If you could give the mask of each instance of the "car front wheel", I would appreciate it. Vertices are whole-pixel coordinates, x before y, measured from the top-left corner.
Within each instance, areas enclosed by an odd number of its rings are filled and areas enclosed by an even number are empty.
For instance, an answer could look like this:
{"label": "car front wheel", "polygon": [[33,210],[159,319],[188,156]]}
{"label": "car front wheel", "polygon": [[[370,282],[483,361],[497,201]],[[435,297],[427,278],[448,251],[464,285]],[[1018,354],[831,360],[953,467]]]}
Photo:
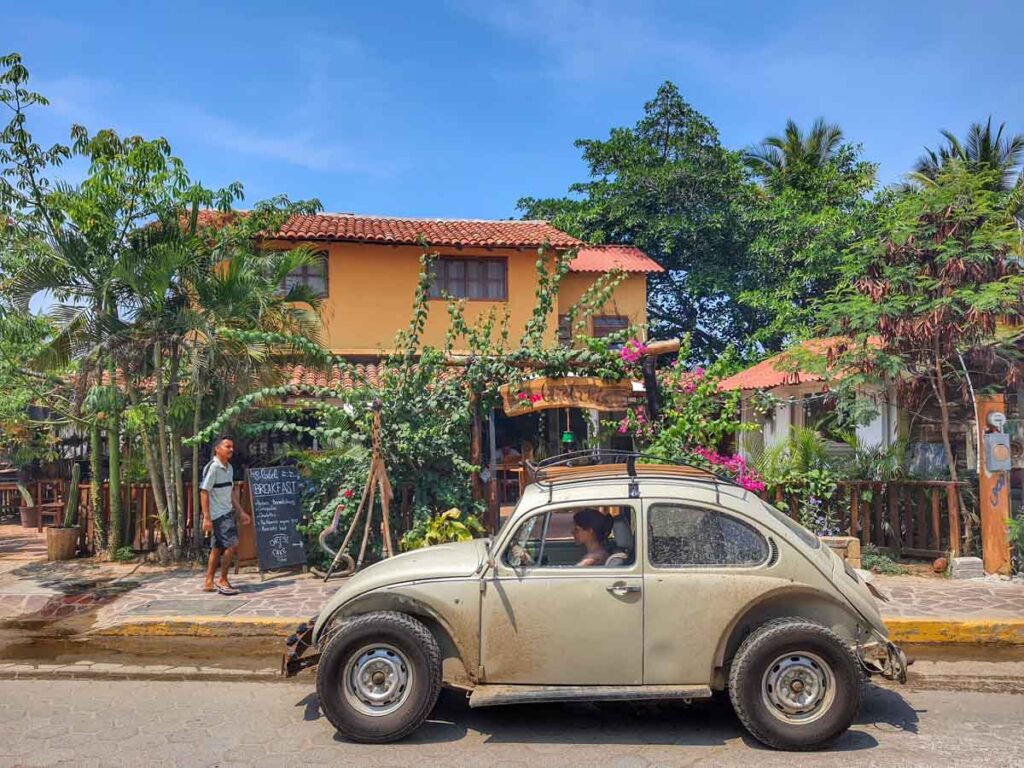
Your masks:
{"label": "car front wheel", "polygon": [[845,732],[852,723],[860,708],[862,676],[856,658],[839,637],[823,626],[801,619],[794,618],[772,621],[755,630],[741,645],[732,663],[729,682],[730,697],[737,715],[748,731],[761,742],[776,749],[801,750],[819,747]]}
{"label": "car front wheel", "polygon": [[441,685],[441,659],[437,642],[431,633],[421,622],[406,614],[382,611],[361,615],[345,621],[331,637],[321,656],[317,676],[317,690],[321,709],[337,731],[350,740],[368,743],[383,743],[398,740],[415,730],[427,717],[435,705]]}

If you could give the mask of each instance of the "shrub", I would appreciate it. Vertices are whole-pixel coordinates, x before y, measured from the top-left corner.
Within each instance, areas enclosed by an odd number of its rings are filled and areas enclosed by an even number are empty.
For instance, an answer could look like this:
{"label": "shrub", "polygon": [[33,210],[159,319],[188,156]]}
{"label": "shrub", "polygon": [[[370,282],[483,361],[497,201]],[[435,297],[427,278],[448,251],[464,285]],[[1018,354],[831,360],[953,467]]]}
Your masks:
{"label": "shrub", "polygon": [[888,555],[878,550],[877,546],[869,544],[863,548],[861,557],[862,563],[862,568],[881,575],[902,575],[907,573],[907,570],[896,562]]}

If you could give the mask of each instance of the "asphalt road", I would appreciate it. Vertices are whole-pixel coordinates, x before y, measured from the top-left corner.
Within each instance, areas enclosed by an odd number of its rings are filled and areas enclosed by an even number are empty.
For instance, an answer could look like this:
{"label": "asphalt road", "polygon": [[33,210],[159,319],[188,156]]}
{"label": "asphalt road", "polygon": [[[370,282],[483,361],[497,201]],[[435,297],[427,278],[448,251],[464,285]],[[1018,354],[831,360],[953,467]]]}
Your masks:
{"label": "asphalt road", "polygon": [[306,682],[192,682],[1,680],[0,685],[0,766],[98,765],[259,766],[363,765],[372,766],[502,766],[597,765],[626,766],[695,765],[791,766],[796,762],[817,766],[1024,766],[1024,695],[872,688],[856,726],[829,749],[810,757],[767,751],[744,734],[728,707],[715,703],[691,706],[603,705],[555,705],[469,710],[460,697],[445,693],[431,720],[405,742],[383,746],[354,745],[340,740],[320,713],[315,696]]}

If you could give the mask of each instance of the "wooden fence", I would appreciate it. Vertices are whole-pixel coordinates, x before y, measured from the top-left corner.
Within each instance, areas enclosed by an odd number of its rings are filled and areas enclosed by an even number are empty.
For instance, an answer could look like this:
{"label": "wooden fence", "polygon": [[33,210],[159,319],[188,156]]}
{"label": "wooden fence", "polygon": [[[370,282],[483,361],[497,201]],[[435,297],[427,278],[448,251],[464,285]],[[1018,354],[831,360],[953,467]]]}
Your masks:
{"label": "wooden fence", "polygon": [[[136,550],[154,550],[163,537],[152,488],[149,483],[124,484],[121,489],[122,527],[122,541]],[[84,528],[82,546],[89,551],[94,550],[96,518],[88,483],[80,483],[78,497],[78,524]],[[36,504],[66,500],[69,482],[65,480],[39,480],[24,484]],[[1,483],[0,488],[0,512],[16,514],[23,501],[15,483]],[[194,514],[191,489],[191,483],[185,483],[186,534],[191,536]],[[102,514],[104,522],[109,522],[110,490],[108,482],[103,484],[101,491]],[[238,483],[243,508],[248,509],[249,503],[246,485],[243,481]]]}
{"label": "wooden fence", "polygon": [[[830,503],[830,511],[836,517],[842,534],[858,537],[863,545],[871,544],[899,555],[932,558],[950,553],[959,557],[963,544],[962,512],[957,486],[965,484],[948,481],[924,481],[902,480],[887,482],[861,481],[840,481],[838,494]],[[785,494],[782,488],[775,488],[767,494],[780,508],[787,509],[794,519],[799,519],[799,507],[796,497]]]}
{"label": "wooden fence", "polygon": [[[123,524],[122,541],[137,551],[152,551],[164,539],[158,515],[152,487],[149,483],[134,483],[121,486],[121,503]],[[83,550],[91,552],[95,550],[96,520],[88,483],[80,483],[78,498],[78,524],[84,529],[80,545]],[[396,517],[395,531],[399,536],[413,526],[413,488],[407,485],[400,485],[396,490],[396,496],[392,512]],[[38,480],[24,484],[36,503],[63,501],[67,498],[68,480]],[[23,503],[16,483],[0,483],[0,514],[16,514]],[[191,539],[195,516],[192,497],[192,483],[184,483],[186,539]],[[250,527],[242,526],[240,530],[240,558],[251,549],[255,558],[254,535]],[[103,483],[101,494],[103,521],[109,522],[109,483]],[[237,485],[242,507],[251,513],[247,482],[238,480]]]}

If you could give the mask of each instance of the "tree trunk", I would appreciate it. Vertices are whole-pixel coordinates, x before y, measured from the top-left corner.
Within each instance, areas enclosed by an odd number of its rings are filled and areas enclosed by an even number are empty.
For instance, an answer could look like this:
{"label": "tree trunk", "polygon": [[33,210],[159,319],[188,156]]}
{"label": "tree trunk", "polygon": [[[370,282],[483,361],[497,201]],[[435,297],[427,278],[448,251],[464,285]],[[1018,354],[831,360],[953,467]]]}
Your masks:
{"label": "tree trunk", "polygon": [[[157,513],[165,536],[169,541],[171,537],[168,527],[168,517],[156,455],[148,428],[144,426],[141,432],[144,458],[153,492],[154,499],[157,509]],[[130,400],[134,406],[138,407],[139,403],[138,393],[130,384],[127,388]]]}
{"label": "tree trunk", "polygon": [[[197,441],[192,447],[191,487],[193,518],[192,545],[195,553],[202,552],[203,536],[202,527],[199,523],[200,507],[200,447]],[[198,347],[193,350],[192,381],[194,393],[192,435],[196,436],[200,432],[203,394],[203,387],[201,381],[201,370]]]}
{"label": "tree trunk", "polygon": [[[185,499],[183,473],[181,458],[182,445],[180,431],[174,423],[169,422],[170,461],[176,502],[178,509],[176,539],[179,548],[183,549],[186,545],[185,536],[187,521],[187,507]],[[172,345],[169,377],[167,385],[168,399],[169,404],[173,403],[179,394],[180,374],[180,345],[175,341]]]}
{"label": "tree trunk", "polygon": [[154,347],[154,396],[157,421],[157,444],[167,515],[167,530],[169,534],[169,543],[176,556],[178,551],[177,533],[179,512],[175,498],[175,489],[168,447],[168,433],[165,397],[166,393],[162,372],[163,360],[162,342],[158,341]]}
{"label": "tree trunk", "polygon": [[[950,478],[955,484],[959,479],[951,440],[950,427],[951,423],[947,399],[947,395],[942,366],[942,360],[939,350],[937,338],[934,346],[935,352],[935,378],[936,390],[941,416],[941,432],[945,451],[949,468]],[[958,497],[959,505],[964,523],[964,553],[969,554],[971,550],[972,529],[970,519],[970,514],[963,504],[963,500],[959,485],[954,487]]]}
{"label": "tree trunk", "polygon": [[98,423],[94,422],[90,428],[90,501],[93,514],[94,533],[96,538],[95,542],[97,550],[105,547],[105,526],[103,516],[104,511],[103,507],[101,469],[101,431]]}
{"label": "tree trunk", "polygon": [[171,448],[171,462],[175,485],[175,494],[180,506],[176,536],[180,548],[184,549],[186,544],[187,508],[184,490],[183,470],[181,461],[182,441],[177,429],[172,426],[170,438]]}
{"label": "tree trunk", "polygon": [[[120,421],[121,416],[120,409],[115,405],[113,411],[109,416],[109,423],[107,432],[108,440],[109,502],[109,524],[108,547],[112,554],[121,546],[123,524],[121,502],[121,477],[120,444],[121,440]],[[111,386],[116,393],[117,389],[116,372],[116,365],[112,363],[110,368]]]}

